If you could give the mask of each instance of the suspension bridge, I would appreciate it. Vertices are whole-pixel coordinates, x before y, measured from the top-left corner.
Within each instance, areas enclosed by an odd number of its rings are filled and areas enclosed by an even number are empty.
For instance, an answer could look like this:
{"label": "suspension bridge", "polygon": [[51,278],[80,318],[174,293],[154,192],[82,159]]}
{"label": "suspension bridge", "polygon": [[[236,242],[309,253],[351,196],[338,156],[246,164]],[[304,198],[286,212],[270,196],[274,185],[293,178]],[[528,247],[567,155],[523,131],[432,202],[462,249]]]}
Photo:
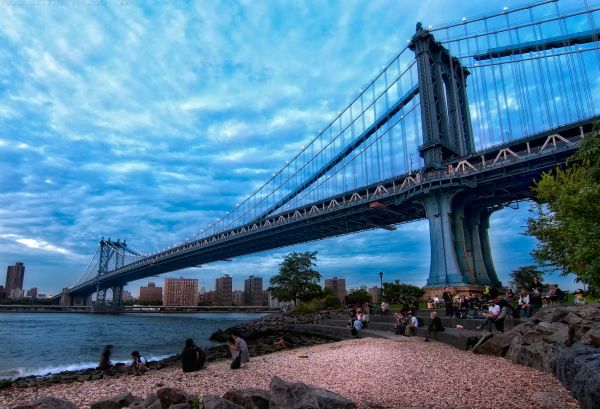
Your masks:
{"label": "suspension bridge", "polygon": [[193,236],[164,250],[146,254],[121,241],[101,238],[97,252],[76,283],[62,292],[62,305],[91,305],[94,292],[97,305],[108,305],[106,293],[112,291],[112,305],[120,305],[123,286],[130,281],[190,267],[285,246],[373,229],[395,230],[397,224],[422,219],[430,221],[431,261],[427,289],[448,286],[471,289],[500,284],[492,261],[488,233],[490,214],[514,201],[530,199],[532,182],[542,173],[565,163],[600,118],[600,29],[595,26],[600,17],[600,7],[585,2],[567,10],[559,0],[545,0],[437,26],[418,25],[410,41],[359,91],[358,95],[299,152],[245,201]]}

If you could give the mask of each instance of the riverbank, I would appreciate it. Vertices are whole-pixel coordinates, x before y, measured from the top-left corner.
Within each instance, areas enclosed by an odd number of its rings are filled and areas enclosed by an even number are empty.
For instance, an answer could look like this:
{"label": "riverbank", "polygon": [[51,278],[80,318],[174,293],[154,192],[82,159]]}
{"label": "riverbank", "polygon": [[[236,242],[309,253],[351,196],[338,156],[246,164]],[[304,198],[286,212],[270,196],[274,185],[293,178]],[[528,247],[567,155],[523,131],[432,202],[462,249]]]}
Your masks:
{"label": "riverbank", "polygon": [[[322,344],[336,341],[338,338],[311,335],[291,331],[293,322],[307,322],[311,317],[297,317],[288,313],[280,312],[257,319],[245,322],[223,330],[219,329],[212,334],[210,339],[221,344],[206,349],[208,362],[214,361],[228,357],[228,349],[225,343],[233,330],[238,331],[247,341],[251,356],[259,356],[278,351],[280,349],[272,344],[277,336],[284,336],[297,347],[302,347]],[[128,366],[128,362],[115,362],[115,366],[109,370],[103,371],[92,368],[64,371],[35,376],[28,376],[15,379],[0,379],[0,389],[12,387],[20,389],[42,387],[56,384],[93,381],[101,380],[107,378],[117,378],[136,375]],[[179,354],[175,354],[166,358],[149,362],[148,367],[152,370],[161,370],[172,367],[177,368],[182,367]]]}
{"label": "riverbank", "polygon": [[437,342],[424,343],[421,338],[410,338],[401,342],[387,339],[363,338],[281,351],[252,358],[249,366],[235,371],[230,369],[228,358],[210,362],[204,370],[187,374],[175,367],[153,370],[141,376],[131,376],[18,389],[12,387],[0,391],[0,407],[7,408],[45,396],[52,396],[71,401],[81,408],[86,408],[94,402],[129,390],[134,396],[145,397],[162,387],[175,387],[194,395],[223,394],[231,389],[252,388],[267,388],[274,375],[289,381],[299,381],[328,389],[356,402],[363,408],[489,408],[493,407],[512,408],[579,408],[579,404],[552,375],[511,363],[505,359],[462,351]]}

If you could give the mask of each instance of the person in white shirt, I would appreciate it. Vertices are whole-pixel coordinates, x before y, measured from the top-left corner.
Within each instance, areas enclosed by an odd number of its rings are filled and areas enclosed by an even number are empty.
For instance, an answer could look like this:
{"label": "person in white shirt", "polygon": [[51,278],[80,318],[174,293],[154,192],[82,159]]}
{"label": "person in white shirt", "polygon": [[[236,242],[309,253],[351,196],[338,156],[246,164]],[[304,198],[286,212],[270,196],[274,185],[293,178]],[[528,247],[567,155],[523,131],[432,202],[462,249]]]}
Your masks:
{"label": "person in white shirt", "polygon": [[520,313],[520,317],[523,319],[528,318],[530,315],[530,296],[529,292],[526,288],[522,288],[520,292],[519,302],[518,303],[518,307],[517,307]]}
{"label": "person in white shirt", "polygon": [[490,299],[488,303],[488,312],[484,313],[484,316],[486,316],[486,321],[482,325],[477,327],[477,329],[484,329],[490,332],[492,331],[493,325],[497,318],[499,317],[501,310],[500,306],[497,304],[495,299]]}
{"label": "person in white shirt", "polygon": [[410,336],[414,334],[415,328],[418,328],[418,319],[414,316],[412,314],[409,310],[408,314],[408,318],[409,322],[405,329],[405,333],[403,334],[406,336]]}

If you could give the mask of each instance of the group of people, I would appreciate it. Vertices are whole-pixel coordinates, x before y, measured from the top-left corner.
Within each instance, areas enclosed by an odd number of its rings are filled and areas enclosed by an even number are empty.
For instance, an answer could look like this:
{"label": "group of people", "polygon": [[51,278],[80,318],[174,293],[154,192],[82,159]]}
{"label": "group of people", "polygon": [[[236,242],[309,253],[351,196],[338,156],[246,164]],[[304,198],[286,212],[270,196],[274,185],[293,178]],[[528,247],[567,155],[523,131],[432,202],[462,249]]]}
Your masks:
{"label": "group of people", "polygon": [[364,302],[363,304],[357,304],[352,306],[348,306],[349,320],[348,318],[347,327],[351,329],[351,334],[355,337],[359,337],[361,332],[363,328],[367,328],[370,318],[370,306],[368,302]]}
{"label": "group of people", "polygon": [[[188,338],[185,342],[181,355],[182,368],[183,372],[194,372],[203,369],[206,359],[206,352],[200,347],[195,344],[192,338]],[[237,369],[246,365],[249,361],[249,350],[246,342],[239,334],[234,332],[227,342],[228,350],[232,360],[230,367],[233,369]],[[129,366],[137,376],[145,373],[148,369],[148,360],[140,354],[138,350],[131,353],[131,361]],[[111,357],[113,346],[108,344],[103,350],[99,364],[97,369],[104,370],[108,370],[114,367]]]}
{"label": "group of people", "polygon": [[414,335],[415,330],[419,327],[420,323],[418,318],[414,315],[413,310],[406,305],[401,311],[394,313],[395,325],[396,333],[406,336],[410,336]]}
{"label": "group of people", "polygon": [[[133,371],[136,375],[142,374],[148,369],[147,362],[146,358],[140,355],[139,351],[133,351],[131,354],[131,361],[129,366]],[[113,367],[113,365],[110,359],[112,353],[113,347],[112,345],[107,345],[103,350],[99,364],[97,369],[107,370]]]}

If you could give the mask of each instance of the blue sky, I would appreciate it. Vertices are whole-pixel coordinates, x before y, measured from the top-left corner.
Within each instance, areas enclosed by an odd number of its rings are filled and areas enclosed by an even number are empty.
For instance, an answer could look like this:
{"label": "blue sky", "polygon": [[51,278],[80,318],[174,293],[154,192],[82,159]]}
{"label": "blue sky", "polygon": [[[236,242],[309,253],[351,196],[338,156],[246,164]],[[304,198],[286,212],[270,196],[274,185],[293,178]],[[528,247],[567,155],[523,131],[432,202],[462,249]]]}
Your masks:
{"label": "blue sky", "polygon": [[[152,252],[190,236],[221,216],[268,179],[271,173],[298,152],[303,142],[347,104],[360,88],[407,43],[418,20],[433,25],[521,4],[513,1],[424,0],[417,3],[401,1],[198,1],[93,1],[7,2],[0,4],[0,237],[0,269],[21,260],[26,265],[25,288],[38,287],[41,292],[53,293],[74,283],[95,253],[100,237],[121,238],[144,252]],[[319,251],[318,268],[324,277],[345,276],[349,287],[378,284],[378,271],[383,271],[386,279],[424,285],[429,271],[429,235],[426,221],[399,226],[397,232],[373,231],[286,248],[169,274],[152,279],[161,283],[163,277],[194,277],[211,289],[217,276],[228,273],[234,276],[234,287],[240,288],[248,275],[273,276],[285,254],[294,251]],[[536,242],[522,235],[528,214],[526,203],[517,210],[506,209],[493,214],[490,233],[494,259],[501,281],[508,282],[509,271],[532,262],[529,252]],[[129,285],[134,295],[147,280]],[[551,279],[573,289],[573,280]]]}

